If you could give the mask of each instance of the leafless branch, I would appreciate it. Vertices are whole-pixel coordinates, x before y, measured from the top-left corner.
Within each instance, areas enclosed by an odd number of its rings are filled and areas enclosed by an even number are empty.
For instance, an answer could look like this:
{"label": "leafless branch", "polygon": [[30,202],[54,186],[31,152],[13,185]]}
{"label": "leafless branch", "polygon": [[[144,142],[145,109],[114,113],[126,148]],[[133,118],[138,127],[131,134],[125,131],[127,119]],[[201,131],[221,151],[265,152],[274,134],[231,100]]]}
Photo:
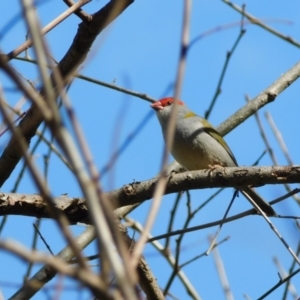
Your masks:
{"label": "leafless branch", "polygon": [[244,16],[253,24],[257,25],[265,30],[282,39],[299,48],[300,47],[300,43],[296,41],[292,38],[290,36],[286,36],[279,32],[268,26],[262,22],[257,18],[246,12],[245,11],[245,10],[229,1],[230,0],[223,0],[223,2],[227,4],[232,8]]}
{"label": "leafless branch", "polygon": [[[209,177],[206,170],[194,171],[186,172],[172,175],[169,179],[164,193],[169,194],[187,190],[198,189],[221,187],[231,187],[245,184],[257,186],[264,184],[298,183],[300,179],[300,166],[288,166],[284,167],[247,167],[225,168],[221,170],[216,170],[211,172]],[[38,195],[32,195],[8,193],[2,193],[0,196],[0,215],[7,215],[11,214],[18,215],[23,215],[50,218],[47,205],[42,196]],[[158,179],[154,178],[143,182],[136,182],[125,185],[121,188],[105,193],[106,200],[109,201],[114,208],[123,207],[130,205],[137,204],[147,200],[152,199],[153,192]],[[54,202],[57,208],[65,212],[72,224],[87,221],[89,215],[84,199],[80,198],[71,198],[66,195],[54,198]]]}
{"label": "leafless branch", "polygon": [[293,67],[283,74],[271,85],[246,105],[233,114],[233,115],[217,127],[217,129],[223,136],[225,135],[236,127],[243,122],[261,108],[267,104],[274,101],[278,95],[292,84],[296,80],[300,77],[300,61],[293,66]]}

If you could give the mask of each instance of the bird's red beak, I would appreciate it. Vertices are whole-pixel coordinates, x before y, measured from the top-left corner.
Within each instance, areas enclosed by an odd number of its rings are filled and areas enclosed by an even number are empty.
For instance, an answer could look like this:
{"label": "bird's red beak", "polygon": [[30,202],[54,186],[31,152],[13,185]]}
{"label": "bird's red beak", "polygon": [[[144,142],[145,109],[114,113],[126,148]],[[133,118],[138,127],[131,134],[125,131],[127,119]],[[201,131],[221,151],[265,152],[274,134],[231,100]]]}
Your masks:
{"label": "bird's red beak", "polygon": [[157,101],[153,103],[149,106],[151,107],[155,110],[158,111],[163,109],[162,103],[159,101]]}

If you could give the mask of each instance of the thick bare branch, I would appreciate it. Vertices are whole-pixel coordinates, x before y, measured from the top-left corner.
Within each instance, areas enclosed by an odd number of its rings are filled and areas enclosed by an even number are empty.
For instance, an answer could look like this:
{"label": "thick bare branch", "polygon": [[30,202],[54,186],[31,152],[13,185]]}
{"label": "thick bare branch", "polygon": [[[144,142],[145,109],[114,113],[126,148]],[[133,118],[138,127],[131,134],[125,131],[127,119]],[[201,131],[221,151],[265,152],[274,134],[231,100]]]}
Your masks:
{"label": "thick bare branch", "polygon": [[[203,170],[186,172],[170,176],[166,187],[165,194],[175,193],[186,190],[220,187],[230,187],[242,185],[252,185],[259,186],[265,184],[300,183],[300,166],[287,166],[285,167],[249,167],[221,168],[214,170]],[[51,218],[48,211],[47,204],[40,195],[31,195],[7,193],[2,193],[0,196],[0,215],[19,215],[34,216],[40,218]],[[109,201],[112,206],[116,208],[139,203],[151,199],[158,179],[158,177],[150,180],[128,184],[119,189],[105,193],[105,198]],[[64,212],[67,216],[71,224],[78,222],[84,222],[88,223],[88,218],[89,214],[84,199],[80,198],[71,198],[66,195],[63,195],[54,199],[56,207]]]}
{"label": "thick bare branch", "polygon": [[[76,35],[69,49],[58,65],[57,69],[66,82],[67,78],[72,74],[85,59],[93,43],[100,32],[124,11],[134,0],[111,0],[107,5],[94,14],[92,20],[88,24],[84,23],[80,24]],[[18,139],[13,135],[2,155],[0,159],[0,187],[7,180],[17,164],[21,159],[23,154],[18,147]],[[33,105],[18,126],[19,129],[29,144],[37,129],[43,120],[42,113],[36,105]],[[6,63],[5,55],[1,55],[0,60],[0,68],[3,68]],[[41,92],[41,97],[45,97],[44,88]],[[23,90],[19,83],[15,82],[18,88]]]}
{"label": "thick bare branch", "polygon": [[[170,176],[166,187],[165,194],[176,193],[181,191],[197,189],[221,187],[231,187],[243,185],[249,185],[260,186],[264,184],[300,183],[300,166],[287,166],[285,167],[247,167],[225,168],[220,168],[213,170],[190,171]],[[106,194],[107,199],[111,202],[114,207],[119,207],[139,203],[152,198],[157,180],[157,178],[142,182],[136,182],[124,186],[120,189],[112,191]]]}

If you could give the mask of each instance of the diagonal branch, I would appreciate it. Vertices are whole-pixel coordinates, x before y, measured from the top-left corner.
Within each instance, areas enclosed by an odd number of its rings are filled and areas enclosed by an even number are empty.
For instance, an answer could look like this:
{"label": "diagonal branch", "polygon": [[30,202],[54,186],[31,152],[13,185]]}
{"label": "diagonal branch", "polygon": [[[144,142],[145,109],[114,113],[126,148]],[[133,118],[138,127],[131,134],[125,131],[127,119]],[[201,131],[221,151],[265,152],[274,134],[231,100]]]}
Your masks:
{"label": "diagonal branch", "polygon": [[261,108],[269,103],[274,101],[277,96],[287,88],[295,81],[300,77],[300,61],[293,66],[293,67],[283,74],[273,83],[265,90],[262,92],[251,101],[246,104],[245,106],[240,109],[224,122],[218,126],[217,130],[224,136],[225,135],[236,127]]}
{"label": "diagonal branch", "polygon": [[[71,46],[65,55],[59,63],[57,69],[63,78],[66,85],[68,79],[72,74],[85,59],[91,47],[99,33],[124,11],[134,0],[111,0],[110,2],[97,12],[93,16],[92,20],[88,24],[84,23],[80,24],[76,35]],[[0,158],[0,186],[2,186],[9,177],[23,155],[18,146],[17,136],[13,135]],[[37,129],[43,120],[42,114],[39,108],[34,103],[18,126],[20,133],[25,137],[28,147]],[[9,66],[7,63],[4,55],[0,55],[0,66],[11,78],[11,74],[7,72]],[[23,90],[20,82],[14,81],[19,89]],[[45,92],[43,88],[40,93],[41,98],[45,98]],[[55,82],[52,86],[56,87]]]}
{"label": "diagonal branch", "polygon": [[[85,1],[80,1],[74,4],[62,14],[52,21],[41,30],[41,34],[44,35],[50,31],[58,25],[65,19],[75,12],[81,7],[91,1],[92,0],[83,0]],[[28,39],[28,40],[18,47],[7,54],[6,57],[7,60],[10,60],[16,57],[24,51],[31,47],[33,43],[32,39]]]}
{"label": "diagonal branch", "polygon": [[[114,299],[111,297],[109,297],[106,288],[99,278],[99,276],[93,273],[88,269],[77,268],[71,267],[59,257],[55,257],[41,253],[37,251],[32,251],[21,244],[10,240],[0,240],[0,248],[8,252],[12,253],[21,258],[27,261],[34,263],[40,263],[47,264],[48,268],[52,268],[58,272],[65,275],[69,276],[80,281],[85,285],[96,295],[103,298],[100,299]],[[17,298],[20,299],[26,299],[24,298]]]}
{"label": "diagonal branch", "polygon": [[299,48],[300,47],[300,43],[292,38],[293,37],[283,35],[283,34],[268,26],[264,23],[259,20],[259,19],[248,13],[242,8],[237,5],[234,4],[228,0],[222,0],[222,1],[241,14],[248,19],[251,23],[256,25],[271,33],[280,38]]}

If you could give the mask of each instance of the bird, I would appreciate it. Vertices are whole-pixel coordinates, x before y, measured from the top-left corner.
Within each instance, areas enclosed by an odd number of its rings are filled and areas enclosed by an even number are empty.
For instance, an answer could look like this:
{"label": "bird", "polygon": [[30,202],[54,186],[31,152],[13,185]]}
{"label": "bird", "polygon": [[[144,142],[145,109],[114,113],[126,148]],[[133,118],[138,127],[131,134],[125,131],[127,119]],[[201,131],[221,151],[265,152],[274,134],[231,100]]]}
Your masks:
{"label": "bird", "polygon": [[[218,167],[237,167],[238,165],[236,158],[219,132],[205,119],[192,112],[181,100],[176,100],[171,97],[167,97],[160,100],[156,101],[150,105],[155,111],[160,124],[165,142],[167,139],[169,119],[174,105],[178,105],[175,118],[175,126],[173,143],[170,151],[175,160],[187,170],[190,171],[194,170],[211,169]],[[254,189],[248,185],[236,187],[247,199],[254,206],[249,199],[250,198],[256,203],[267,216],[276,216],[277,214],[270,204],[265,201]]]}

